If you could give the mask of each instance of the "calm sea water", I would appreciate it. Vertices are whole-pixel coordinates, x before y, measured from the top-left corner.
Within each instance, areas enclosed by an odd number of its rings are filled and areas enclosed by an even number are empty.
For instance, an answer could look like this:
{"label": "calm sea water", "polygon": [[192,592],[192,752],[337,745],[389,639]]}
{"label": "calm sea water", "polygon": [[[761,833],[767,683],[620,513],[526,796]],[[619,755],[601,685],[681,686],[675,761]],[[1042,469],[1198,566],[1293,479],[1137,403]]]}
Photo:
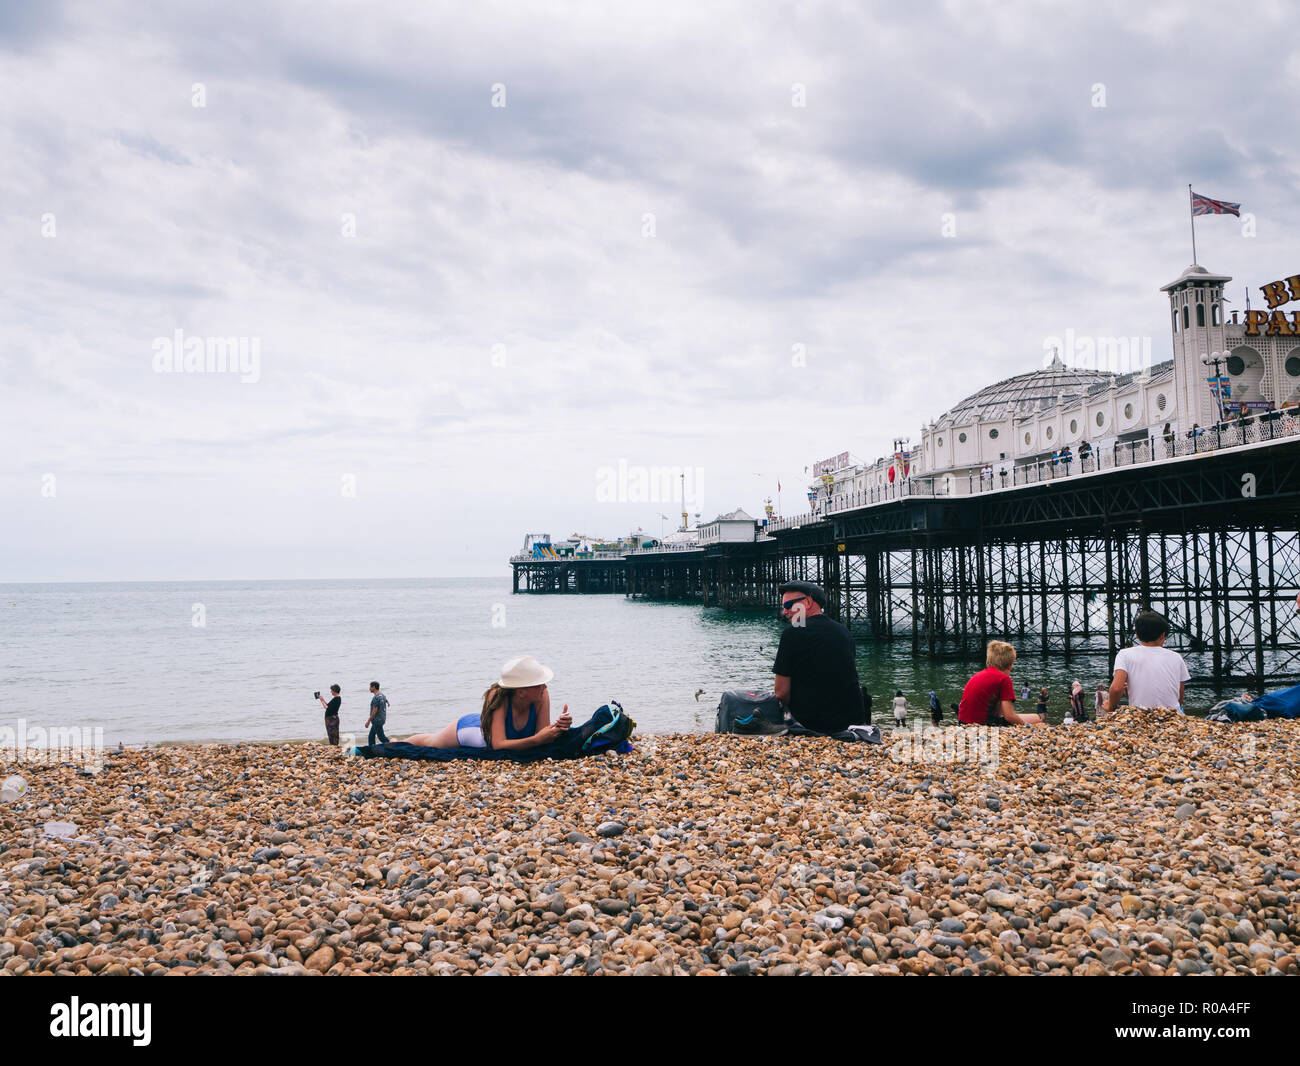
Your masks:
{"label": "calm sea water", "polygon": [[[719,693],[726,688],[771,688],[771,664],[783,624],[772,614],[626,600],[622,595],[559,596],[510,594],[509,578],[336,581],[23,584],[0,585],[0,726],[103,728],[106,744],[323,738],[322,709],[311,694],[336,682],[343,688],[342,733],[360,733],[368,711],[368,682],[378,679],[391,700],[387,731],[391,737],[431,730],[480,707],[482,692],[509,657],[530,652],[555,670],[551,699],[581,721],[600,704],[617,698],[645,732],[711,731]],[[983,656],[912,657],[908,641],[859,646],[859,672],[875,696],[876,722],[892,721],[888,707],[894,689],[903,688],[918,718],[928,719],[928,690],[936,689],[947,709]],[[1105,654],[1066,663],[1029,654],[1012,671],[1018,686],[1048,684],[1052,718],[1060,721],[1069,680],[1080,679],[1089,691],[1106,673]]]}

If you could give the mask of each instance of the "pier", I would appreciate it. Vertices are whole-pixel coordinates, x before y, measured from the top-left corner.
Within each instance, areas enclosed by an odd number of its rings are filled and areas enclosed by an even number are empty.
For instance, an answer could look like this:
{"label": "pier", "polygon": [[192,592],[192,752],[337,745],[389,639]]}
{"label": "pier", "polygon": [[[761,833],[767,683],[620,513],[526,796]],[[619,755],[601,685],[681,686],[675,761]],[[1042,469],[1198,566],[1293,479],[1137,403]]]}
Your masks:
{"label": "pier", "polygon": [[[779,583],[797,579],[817,581],[829,596],[828,612],[862,640],[910,640],[913,652],[975,654],[992,637],[1013,640],[1022,653],[1113,656],[1131,642],[1134,617],[1144,608],[1161,612],[1172,624],[1168,646],[1196,655],[1215,684],[1300,681],[1300,350],[1284,320],[1258,312],[1226,314],[1224,288],[1232,279],[1193,263],[1161,290],[1169,300],[1172,359],[1123,372],[1064,361],[1055,346],[1046,366],[988,385],[922,426],[919,445],[897,437],[892,455],[862,463],[846,451],[813,465],[807,515],[770,516],[740,543],[734,528],[744,512],[722,515],[698,532],[679,531],[677,543],[636,544],[615,558],[572,561],[515,560],[515,591],[566,591],[621,591],[628,596],[736,607],[775,608]],[[1300,296],[1299,274],[1261,289],[1270,307]]]}
{"label": "pier", "polygon": [[1142,609],[1160,610],[1172,623],[1168,647],[1209,655],[1212,681],[1249,684],[1300,679],[1300,629],[1295,598],[1300,582],[1300,433],[1242,435],[1209,450],[1175,449],[1167,458],[1144,450],[1068,474],[1016,473],[1017,484],[947,483],[935,478],[904,482],[863,503],[850,499],[830,513],[776,519],[754,543],[640,550],[603,558],[547,561],[514,557],[516,592],[621,592],[631,597],[729,607],[775,608],[779,583],[796,579],[817,581],[829,595],[828,611],[862,640],[910,640],[914,652],[960,651],[971,655],[990,638],[1010,638],[1024,654],[1115,653],[1130,642],[1133,618]]}
{"label": "pier", "polygon": [[1131,640],[1133,618],[1140,609],[1158,610],[1172,622],[1168,647],[1211,655],[1213,681],[1300,680],[1300,626],[1295,599],[1300,577],[1300,438],[1292,437],[946,499],[911,495],[822,517],[784,522],[771,534],[779,547],[781,579],[805,578],[822,584],[831,600],[830,613],[862,638],[910,639],[914,652],[951,648],[970,653],[994,637],[1012,640],[1023,652],[1072,654],[1104,650],[1111,657]]}

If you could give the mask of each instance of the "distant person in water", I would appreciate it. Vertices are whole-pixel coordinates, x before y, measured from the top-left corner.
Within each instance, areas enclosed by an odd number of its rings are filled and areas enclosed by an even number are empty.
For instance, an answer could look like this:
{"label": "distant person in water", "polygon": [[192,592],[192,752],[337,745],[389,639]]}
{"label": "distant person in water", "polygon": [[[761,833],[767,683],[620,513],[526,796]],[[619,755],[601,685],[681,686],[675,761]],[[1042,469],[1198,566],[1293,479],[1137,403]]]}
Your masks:
{"label": "distant person in water", "polygon": [[380,743],[385,744],[389,742],[384,730],[387,709],[389,705],[388,699],[380,690],[380,682],[372,681],[370,685],[372,696],[370,707],[370,714],[365,724],[370,730],[368,744],[373,747],[377,736]]}
{"label": "distant person in water", "polygon": [[1016,660],[1016,649],[1007,642],[995,640],[988,643],[986,651],[986,668],[974,674],[964,687],[958,712],[958,720],[964,724],[987,725],[1042,725],[1044,720],[1035,714],[1017,714],[1014,709],[1015,687],[1008,673]]}
{"label": "distant person in water", "polygon": [[941,701],[934,690],[929,693],[929,700],[932,724],[936,726],[941,725],[943,713]]}
{"label": "distant person in water", "polygon": [[902,727],[906,725],[907,711],[907,701],[901,689],[896,691],[895,695],[892,702],[893,706],[893,712],[896,726]]}
{"label": "distant person in water", "polygon": [[1035,713],[1044,718],[1046,717],[1048,706],[1048,696],[1049,694],[1047,686],[1042,686],[1040,691],[1035,709]]}
{"label": "distant person in water", "polygon": [[1084,706],[1084,692],[1082,684],[1077,680],[1072,683],[1069,696],[1070,706],[1070,714],[1076,722],[1087,722],[1087,717]]}
{"label": "distant person in water", "polygon": [[436,733],[413,735],[406,740],[409,744],[444,749],[463,747],[514,750],[534,747],[554,741],[572,725],[566,704],[556,722],[552,723],[548,683],[553,677],[553,670],[540,664],[531,654],[509,660],[502,668],[500,678],[484,692],[481,712],[466,715]]}
{"label": "distant person in water", "polygon": [[782,634],[773,666],[775,695],[797,722],[809,731],[828,734],[839,732],[864,721],[864,711],[861,686],[856,667],[856,650],[854,640],[846,627],[822,613],[828,599],[823,589],[811,582],[796,581],[781,584],[778,589],[782,616],[791,623]]}
{"label": "distant person in water", "polygon": [[1099,682],[1096,687],[1094,698],[1094,710],[1095,718],[1099,721],[1105,712],[1107,700],[1107,687],[1105,683]]}

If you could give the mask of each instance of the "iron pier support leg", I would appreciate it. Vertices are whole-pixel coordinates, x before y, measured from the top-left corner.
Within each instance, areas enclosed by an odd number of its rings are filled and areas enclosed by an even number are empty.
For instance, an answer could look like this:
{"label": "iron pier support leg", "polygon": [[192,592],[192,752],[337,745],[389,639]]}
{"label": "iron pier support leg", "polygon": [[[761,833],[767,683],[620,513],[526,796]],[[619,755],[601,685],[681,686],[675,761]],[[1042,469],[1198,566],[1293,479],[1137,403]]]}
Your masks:
{"label": "iron pier support leg", "polygon": [[1048,599],[1047,589],[1048,581],[1048,573],[1046,561],[1045,540],[1040,538],[1038,545],[1039,549],[1039,568],[1038,581],[1040,600],[1041,654],[1045,657],[1049,654],[1049,638]]}
{"label": "iron pier support leg", "polygon": [[1149,564],[1149,534],[1144,522],[1139,525],[1138,537],[1139,541],[1139,553],[1140,571],[1139,576],[1140,594],[1139,610],[1152,610],[1151,598],[1152,594]]}
{"label": "iron pier support leg", "polygon": [[1063,537],[1061,541],[1061,590],[1063,609],[1064,650],[1065,661],[1069,664],[1071,657],[1071,627],[1069,565],[1070,550],[1068,538]]}
{"label": "iron pier support leg", "polygon": [[1275,650],[1278,644],[1277,601],[1278,583],[1274,560],[1274,530],[1270,527],[1266,533],[1268,553],[1268,586],[1270,590],[1269,601],[1270,625],[1270,641]]}
{"label": "iron pier support leg", "polygon": [[1104,533],[1106,575],[1105,579],[1108,635],[1108,656],[1111,672],[1118,649],[1116,641],[1116,615],[1114,565],[1115,560],[1114,555],[1111,530],[1106,529]]}
{"label": "iron pier support leg", "polygon": [[1090,639],[1090,628],[1089,589],[1087,571],[1087,540],[1082,534],[1079,538],[1080,579],[1080,589],[1082,597],[1082,635],[1086,646]]}
{"label": "iron pier support leg", "polygon": [[1221,607],[1215,532],[1211,529],[1207,531],[1208,551],[1207,553],[1210,565],[1211,607],[1211,617],[1213,648],[1213,671],[1216,685],[1221,684],[1223,677],[1223,645],[1220,618]]}
{"label": "iron pier support leg", "polygon": [[1261,691],[1264,683],[1264,634],[1262,626],[1261,601],[1256,530],[1253,525],[1249,530],[1250,570],[1254,639],[1255,686]]}
{"label": "iron pier support leg", "polygon": [[942,625],[942,614],[940,580],[936,575],[942,572],[942,549],[928,544],[923,551],[925,620],[928,649],[931,656],[935,654],[938,627]]}
{"label": "iron pier support leg", "polygon": [[910,555],[911,559],[910,575],[911,579],[911,611],[912,651],[914,656],[919,654],[919,615],[918,592],[920,580],[917,565],[917,549],[914,534],[911,543]]}

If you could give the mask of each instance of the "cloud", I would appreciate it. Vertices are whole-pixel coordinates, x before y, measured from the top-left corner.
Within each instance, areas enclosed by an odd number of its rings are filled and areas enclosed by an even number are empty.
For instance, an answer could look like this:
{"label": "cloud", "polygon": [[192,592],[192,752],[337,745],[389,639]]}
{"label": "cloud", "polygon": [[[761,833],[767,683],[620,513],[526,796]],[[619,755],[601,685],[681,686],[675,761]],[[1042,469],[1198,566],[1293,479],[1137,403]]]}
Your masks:
{"label": "cloud", "polygon": [[[0,153],[4,159],[0,277],[9,305],[0,338],[2,509],[12,516],[3,578],[67,577],[61,554],[87,561],[78,576],[120,577],[97,537],[158,561],[159,576],[225,576],[220,546],[235,523],[266,576],[356,565],[358,573],[466,572],[500,565],[533,520],[614,535],[625,521],[653,528],[655,515],[595,503],[593,470],[603,462],[705,466],[711,511],[761,510],[762,484],[782,476],[789,506],[808,462],[846,449],[870,459],[982,386],[1041,365],[1043,337],[1062,333],[1147,334],[1167,351],[1167,309],[1158,290],[1190,260],[1185,184],[1257,212],[1260,236],[1246,239],[1232,218],[1198,224],[1201,261],[1248,284],[1291,274],[1298,164],[1267,71],[1294,80],[1297,61],[1282,5],[1261,4],[1215,30],[1216,47],[1252,63],[1187,66],[1188,15],[1176,4],[1039,9],[947,4],[871,9],[849,4],[680,6],[423,8],[395,3],[164,6],[142,24],[130,4],[111,2],[0,8]],[[189,336],[257,339],[260,377],[153,373],[150,344],[180,328]],[[31,511],[44,472],[74,478],[39,518]],[[417,530],[451,546],[431,564]],[[335,522],[303,538],[304,513]],[[346,473],[363,487],[350,503],[339,492]]]}

